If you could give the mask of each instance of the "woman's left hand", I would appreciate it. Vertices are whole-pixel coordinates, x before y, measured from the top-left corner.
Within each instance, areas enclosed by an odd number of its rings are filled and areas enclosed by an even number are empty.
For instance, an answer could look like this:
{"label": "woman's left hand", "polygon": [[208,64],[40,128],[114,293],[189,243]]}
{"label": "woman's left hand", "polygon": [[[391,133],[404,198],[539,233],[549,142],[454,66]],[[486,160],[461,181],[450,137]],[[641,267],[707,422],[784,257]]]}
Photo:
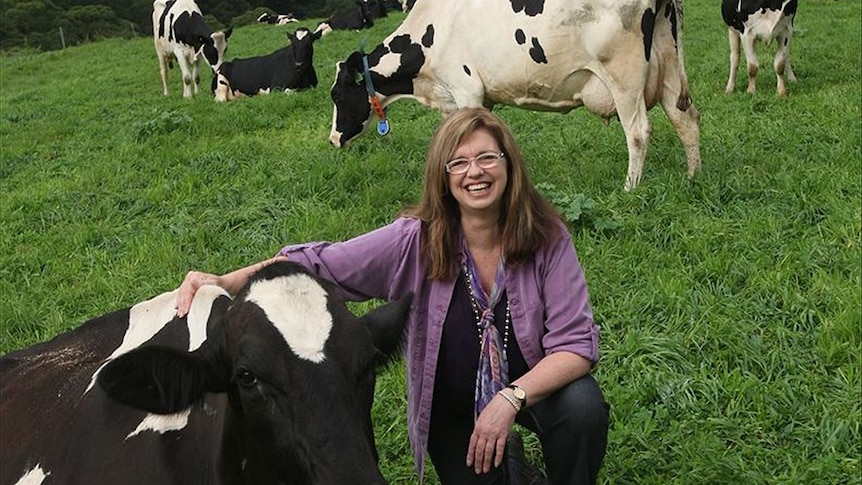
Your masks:
{"label": "woman's left hand", "polygon": [[491,470],[491,463],[495,468],[500,466],[503,459],[508,433],[515,420],[517,412],[514,408],[504,397],[497,395],[491,400],[480,414],[475,424],[468,447],[466,461],[467,467],[473,467],[476,474],[487,473]]}

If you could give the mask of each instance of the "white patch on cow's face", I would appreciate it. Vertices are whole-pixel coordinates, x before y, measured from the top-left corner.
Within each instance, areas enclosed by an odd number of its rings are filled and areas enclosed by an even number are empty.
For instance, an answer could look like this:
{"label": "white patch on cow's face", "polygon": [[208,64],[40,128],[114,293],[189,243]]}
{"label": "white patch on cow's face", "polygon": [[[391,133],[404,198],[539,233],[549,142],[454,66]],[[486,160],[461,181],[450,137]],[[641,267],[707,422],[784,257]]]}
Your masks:
{"label": "white patch on cow's face", "polygon": [[51,473],[43,471],[40,464],[37,464],[34,468],[25,473],[14,485],[38,485],[42,484],[45,479]]}
{"label": "white patch on cow's face", "polygon": [[310,35],[310,31],[306,30],[302,30],[298,29],[295,34],[297,40],[301,40],[305,38],[306,36]]}
{"label": "white patch on cow's face", "polygon": [[175,431],[183,429],[188,423],[188,419],[192,408],[169,415],[148,414],[142,421],[134,431],[127,435],[126,440],[144,431],[150,431],[163,434],[169,431]]}
{"label": "white patch on cow's face", "polygon": [[311,277],[303,273],[252,283],[246,300],[257,304],[264,312],[269,320],[281,334],[290,348],[298,357],[319,364],[325,359],[324,348],[332,327],[332,317],[327,308],[327,292]]}
{"label": "white patch on cow's face", "polygon": [[[129,316],[129,325],[120,345],[99,368],[93,375],[90,383],[84,393],[86,394],[94,385],[99,372],[103,366],[113,359],[134,349],[149,340],[176,317],[176,305],[177,291],[175,290],[137,304],[130,309]],[[195,294],[193,302],[188,315],[187,322],[190,337],[189,346],[190,351],[194,350],[202,344],[206,337],[206,327],[213,301],[221,295],[228,296],[225,290],[217,286],[209,285],[200,288]]]}

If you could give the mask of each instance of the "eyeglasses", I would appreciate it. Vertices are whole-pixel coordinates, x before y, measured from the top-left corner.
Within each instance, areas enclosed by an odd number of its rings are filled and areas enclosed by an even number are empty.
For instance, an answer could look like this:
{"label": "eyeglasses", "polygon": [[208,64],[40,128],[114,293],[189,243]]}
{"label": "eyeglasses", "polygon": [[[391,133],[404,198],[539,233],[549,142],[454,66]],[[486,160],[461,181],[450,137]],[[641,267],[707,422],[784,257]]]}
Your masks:
{"label": "eyeglasses", "polygon": [[450,174],[459,174],[466,173],[468,170],[472,161],[475,161],[480,168],[485,169],[489,169],[497,165],[500,160],[505,157],[505,154],[498,152],[485,152],[471,158],[457,158],[450,161],[444,165],[445,171]]}

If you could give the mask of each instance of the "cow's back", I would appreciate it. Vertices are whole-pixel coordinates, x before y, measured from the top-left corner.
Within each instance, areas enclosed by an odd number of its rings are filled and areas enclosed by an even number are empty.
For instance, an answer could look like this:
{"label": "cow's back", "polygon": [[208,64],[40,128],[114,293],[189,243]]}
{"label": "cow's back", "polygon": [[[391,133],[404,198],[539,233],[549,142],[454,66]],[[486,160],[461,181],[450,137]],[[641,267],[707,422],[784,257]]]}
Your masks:
{"label": "cow's back", "polygon": [[[489,8],[481,2],[458,2],[456,16],[444,15],[443,8],[453,2],[417,2],[400,28],[385,40],[384,45],[408,31],[413,42],[428,39],[432,45],[424,51],[425,58],[415,84],[418,96],[433,99],[439,95],[441,85],[460,86],[464,92],[453,93],[452,106],[441,105],[445,112],[462,105],[464,97],[485,99],[485,105],[510,104],[535,110],[566,111],[582,105],[572,93],[581,93],[596,74],[605,79],[622,74],[608,72],[608,60],[613,59],[622,70],[669,57],[655,54],[645,59],[642,25],[644,13],[669,2],[650,0],[638,0],[626,3],[595,0],[550,0],[543,2],[526,2],[521,11],[512,13],[512,8]],[[670,51],[675,55],[673,40],[657,36],[649,47],[653,51]],[[669,32],[670,18],[663,9],[655,18],[656,24]],[[470,89],[465,89],[465,72],[469,70],[467,77],[476,82]],[[447,19],[442,22],[429,22],[429,19]]]}
{"label": "cow's back", "polygon": [[[30,480],[21,483],[65,484],[132,483],[216,483],[214,459],[220,440],[220,426],[216,425],[224,414],[225,404],[222,396],[210,396],[187,412],[168,417],[152,415],[118,404],[107,397],[98,385],[93,385],[96,373],[113,354],[138,346],[138,340],[145,339],[144,345],[162,345],[187,349],[198,332],[189,330],[185,320],[130,325],[131,320],[145,318],[164,319],[166,308],[136,307],[111,313],[91,321],[50,341],[0,357],[0,460],[3,464],[0,473],[0,485],[13,484],[29,474]],[[150,301],[158,306],[173,305],[173,298],[163,296]]]}

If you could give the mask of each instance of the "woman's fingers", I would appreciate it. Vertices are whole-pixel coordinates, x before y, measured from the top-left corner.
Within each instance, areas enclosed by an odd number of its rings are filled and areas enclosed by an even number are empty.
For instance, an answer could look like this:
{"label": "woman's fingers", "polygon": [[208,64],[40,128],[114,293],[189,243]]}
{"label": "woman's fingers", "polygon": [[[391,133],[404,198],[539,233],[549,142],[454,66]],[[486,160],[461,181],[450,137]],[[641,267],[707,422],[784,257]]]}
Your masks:
{"label": "woman's fingers", "polygon": [[189,271],[178,289],[176,306],[177,314],[181,318],[187,315],[196,292],[204,283],[209,275],[194,271]]}

